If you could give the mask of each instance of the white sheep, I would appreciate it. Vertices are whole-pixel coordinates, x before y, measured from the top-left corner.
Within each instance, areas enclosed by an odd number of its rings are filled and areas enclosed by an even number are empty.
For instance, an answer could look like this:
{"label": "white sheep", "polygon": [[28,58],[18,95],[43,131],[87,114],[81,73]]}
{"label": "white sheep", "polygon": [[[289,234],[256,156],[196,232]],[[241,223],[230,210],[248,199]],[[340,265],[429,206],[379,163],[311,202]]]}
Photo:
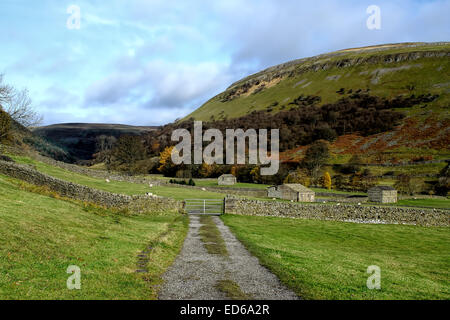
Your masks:
{"label": "white sheep", "polygon": [[110,183],[110,180],[108,179],[104,180],[108,183]]}

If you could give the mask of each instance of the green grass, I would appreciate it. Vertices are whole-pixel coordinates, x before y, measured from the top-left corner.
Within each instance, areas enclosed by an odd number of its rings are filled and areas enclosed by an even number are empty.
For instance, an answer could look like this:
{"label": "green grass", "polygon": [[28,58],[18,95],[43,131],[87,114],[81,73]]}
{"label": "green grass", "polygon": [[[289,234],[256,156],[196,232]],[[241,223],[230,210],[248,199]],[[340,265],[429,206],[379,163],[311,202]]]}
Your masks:
{"label": "green grass", "polygon": [[406,199],[404,200],[399,200],[396,205],[401,206],[408,206],[423,207],[446,209],[450,209],[450,199]]}
{"label": "green grass", "polygon": [[103,179],[95,178],[76,173],[22,156],[12,156],[15,161],[19,163],[34,165],[38,171],[63,180],[114,193],[118,193],[130,195],[140,194],[144,194],[148,192],[161,196],[173,198],[177,200],[181,200],[189,198],[216,199],[223,199],[225,195],[218,193],[193,189],[168,186],[154,186],[150,188],[148,185],[131,183],[129,182],[111,181],[108,183]]}
{"label": "green grass", "polygon": [[[138,184],[126,182],[114,181],[107,183],[104,179],[94,178],[76,173],[57,167],[52,166],[26,157],[12,155],[11,157],[19,163],[32,165],[36,167],[38,171],[60,179],[115,193],[119,193],[131,195],[138,194],[144,194],[148,192],[158,195],[178,200],[191,199],[224,199],[225,193],[220,193],[195,189],[185,188],[177,186],[154,186],[151,188],[144,184]],[[401,205],[422,207],[445,208],[449,208],[450,200],[432,199],[421,199],[417,200],[401,200],[395,205],[403,206]],[[333,189],[329,190],[322,188],[311,188],[317,192],[322,192],[333,193],[341,195],[366,195],[365,193],[359,192],[350,192],[335,190]],[[238,183],[233,186],[228,186],[231,188],[256,188],[265,189],[269,185],[246,183]],[[195,179],[196,185],[205,187],[212,186],[217,186],[217,180],[209,179]],[[245,197],[251,199],[269,201],[269,198]],[[392,180],[391,185],[396,181]],[[277,201],[286,201],[278,199]]]}
{"label": "green grass", "polygon": [[[17,180],[0,176],[0,299],[156,299],[156,285],[161,283],[161,275],[172,262],[181,248],[187,229],[187,219],[179,214],[168,212],[161,214],[129,216],[120,215],[103,209],[84,206],[72,201],[65,201],[19,189]],[[65,272],[70,264],[81,267],[81,290],[68,290],[65,283],[70,275]],[[155,247],[149,256],[148,273],[142,275],[135,272],[137,268],[137,255],[150,244]]]}
{"label": "green grass", "polygon": [[199,234],[201,239],[207,252],[211,254],[215,254],[223,256],[228,256],[228,252],[224,241],[218,228],[213,220],[212,216],[208,216],[202,215],[204,216],[200,216],[200,223],[203,225],[200,227]]}
{"label": "green grass", "polygon": [[[450,299],[450,237],[449,228],[361,224],[327,221],[232,215],[223,215],[222,219],[251,252],[259,258],[261,263],[274,272],[284,283],[290,287],[302,298],[311,299]],[[367,267],[375,264],[381,268],[381,290],[369,290],[366,285],[367,277]]]}
{"label": "green grass", "polygon": [[221,280],[216,284],[216,288],[220,291],[226,294],[226,295],[229,299],[236,300],[251,300],[251,296],[248,295],[243,292],[240,287],[237,283],[231,280]]}

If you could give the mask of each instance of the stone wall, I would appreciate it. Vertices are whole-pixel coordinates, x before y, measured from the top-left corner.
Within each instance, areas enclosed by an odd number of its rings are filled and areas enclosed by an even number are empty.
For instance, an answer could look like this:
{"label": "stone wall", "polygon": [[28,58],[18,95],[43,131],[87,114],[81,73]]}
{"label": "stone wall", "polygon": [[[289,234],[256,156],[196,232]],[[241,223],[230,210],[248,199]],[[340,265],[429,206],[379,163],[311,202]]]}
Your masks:
{"label": "stone wall", "polygon": [[104,179],[108,179],[114,181],[118,181],[134,183],[139,184],[151,184],[155,186],[165,184],[165,181],[162,180],[150,179],[148,177],[138,176],[132,176],[121,174],[117,172],[109,172],[102,170],[96,170],[81,166],[73,164],[57,161],[53,159],[39,155],[33,155],[33,158],[38,161],[70,171],[76,173],[89,176],[95,178]]}
{"label": "stone wall", "polygon": [[246,215],[284,217],[342,221],[370,223],[405,224],[410,224],[426,226],[450,226],[450,211],[446,210],[395,207],[383,206],[372,206],[344,204],[303,204],[287,202],[250,200],[231,197],[227,197],[225,204],[225,213],[230,213]]}
{"label": "stone wall", "polygon": [[110,208],[124,209],[128,209],[133,212],[138,213],[143,213],[158,212],[170,210],[181,210],[182,206],[181,202],[174,200],[157,196],[138,195],[132,196],[112,193],[69,182],[55,178],[39,172],[27,166],[4,161],[0,161],[0,173],[10,177],[25,181],[32,184],[40,186],[44,186],[64,197],[93,203]]}
{"label": "stone wall", "polygon": [[[267,192],[265,189],[249,188],[242,188],[220,187],[221,186],[214,187],[210,187],[194,186],[174,184],[168,184],[168,186],[182,188],[189,188],[203,191],[207,191],[226,194],[233,195],[237,195],[249,197],[256,197],[260,198],[263,197],[267,197]],[[199,197],[201,198],[201,193],[199,193]]]}

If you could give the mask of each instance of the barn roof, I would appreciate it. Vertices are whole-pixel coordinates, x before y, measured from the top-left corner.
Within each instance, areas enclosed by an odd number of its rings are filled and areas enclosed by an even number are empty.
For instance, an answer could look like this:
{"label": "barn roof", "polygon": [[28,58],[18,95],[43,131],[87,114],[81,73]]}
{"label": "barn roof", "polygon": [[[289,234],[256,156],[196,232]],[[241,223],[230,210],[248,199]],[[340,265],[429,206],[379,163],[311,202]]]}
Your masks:
{"label": "barn roof", "polygon": [[301,184],[285,184],[283,185],[297,192],[304,193],[313,193],[314,191],[306,187]]}
{"label": "barn roof", "polygon": [[234,179],[235,176],[231,174],[223,174],[219,177],[233,177]]}
{"label": "barn roof", "polygon": [[395,191],[396,189],[390,186],[380,185],[381,186],[376,186],[372,188],[368,189],[371,190],[378,191],[376,190],[383,191]]}

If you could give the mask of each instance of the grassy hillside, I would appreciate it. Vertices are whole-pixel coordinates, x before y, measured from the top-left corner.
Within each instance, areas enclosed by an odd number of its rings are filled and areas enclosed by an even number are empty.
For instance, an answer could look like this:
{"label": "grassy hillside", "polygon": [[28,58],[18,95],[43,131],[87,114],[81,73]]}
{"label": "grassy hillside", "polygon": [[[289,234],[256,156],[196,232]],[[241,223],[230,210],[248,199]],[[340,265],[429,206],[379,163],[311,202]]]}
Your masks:
{"label": "grassy hillside", "polygon": [[[43,195],[26,191],[29,187],[13,179],[0,176],[0,299],[156,299],[156,286],[161,280],[160,276],[171,263],[180,249],[187,229],[186,219],[175,213],[166,212],[161,214],[134,216],[126,216],[115,214],[106,210],[85,206],[76,202],[60,200]],[[78,265],[81,269],[81,290],[68,290],[65,283],[70,275],[65,272],[69,265]],[[148,267],[149,273],[141,275],[137,273],[137,255],[149,245],[153,246]]]}
{"label": "grassy hillside", "polygon": [[42,162],[34,160],[28,157],[12,155],[12,158],[19,163],[31,165],[35,167],[38,171],[63,180],[87,186],[93,188],[108,191],[114,193],[118,193],[130,195],[140,194],[144,194],[148,192],[161,196],[168,197],[178,200],[182,200],[190,198],[196,198],[219,199],[224,198],[224,194],[206,191],[202,191],[171,186],[154,186],[150,188],[147,184],[137,184],[128,182],[112,181],[108,183],[103,179],[95,178],[65,170],[61,168],[52,166]]}
{"label": "grassy hillside", "polygon": [[[391,225],[377,225],[280,218],[230,215],[226,215],[221,218],[254,255],[300,296],[309,299],[450,299],[450,254],[450,239],[448,228],[432,228],[413,226]],[[366,271],[371,264],[381,268],[381,290],[369,290],[365,284],[369,275]]]}
{"label": "grassy hillside", "polygon": [[[408,43],[349,49],[293,61],[266,69],[232,84],[227,90],[211,99],[182,120],[194,119],[209,122],[215,127],[225,122],[227,127],[233,126],[258,128],[275,127],[280,129],[281,160],[285,162],[301,162],[308,145],[319,138],[331,141],[329,164],[344,163],[354,154],[360,155],[364,163],[377,164],[410,164],[421,159],[430,160],[450,159],[450,42],[440,43]],[[445,164],[431,163],[420,166],[400,167],[371,167],[371,172],[382,175],[387,172],[436,175]],[[366,101],[358,97],[370,97],[367,99],[380,99],[377,108],[383,105],[389,106],[377,114],[374,106],[367,107]],[[332,115],[327,110],[339,110],[333,106],[339,105],[344,108],[353,104],[358,107],[354,112],[343,111]],[[320,128],[333,129],[337,137],[328,138],[320,132]],[[321,115],[315,114],[310,110],[325,110]],[[395,115],[398,119],[388,123]],[[336,124],[345,122],[343,127]],[[316,131],[320,136],[315,138]]]}
{"label": "grassy hillside", "polygon": [[[442,44],[409,44],[344,50],[332,53],[295,61],[270,68],[235,83],[224,92],[211,99],[184,119],[192,117],[197,120],[210,121],[212,117],[217,120],[227,118],[234,118],[246,115],[255,110],[264,110],[268,108],[274,113],[289,107],[289,103],[302,94],[321,97],[323,104],[335,102],[343,96],[338,91],[344,87],[345,92],[369,89],[371,94],[381,97],[393,97],[403,94],[441,94],[440,98],[427,108],[437,113],[442,113],[450,103],[449,93],[450,87],[450,62],[448,58],[450,51],[450,43]],[[422,111],[417,109],[408,111],[412,115],[416,115]]]}

